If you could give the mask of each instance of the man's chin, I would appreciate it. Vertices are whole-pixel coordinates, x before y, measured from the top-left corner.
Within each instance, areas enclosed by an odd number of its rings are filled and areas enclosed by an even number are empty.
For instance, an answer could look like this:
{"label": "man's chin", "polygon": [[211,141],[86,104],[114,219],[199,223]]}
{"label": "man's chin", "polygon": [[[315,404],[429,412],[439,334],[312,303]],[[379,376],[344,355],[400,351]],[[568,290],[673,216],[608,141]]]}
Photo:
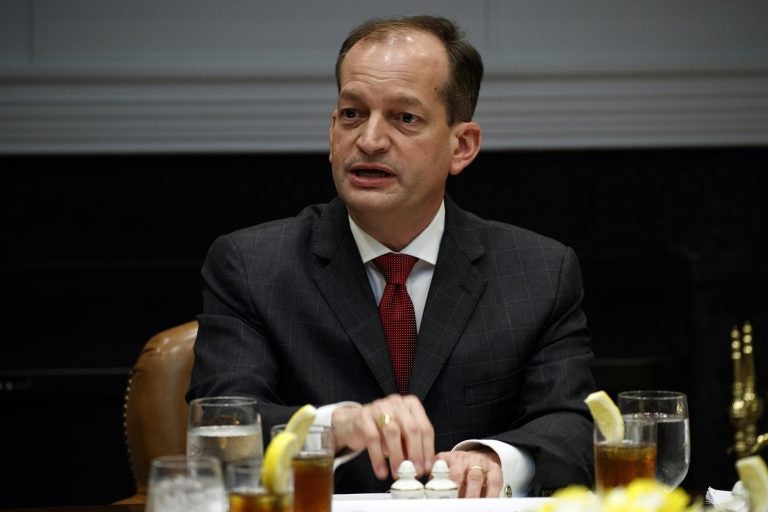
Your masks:
{"label": "man's chin", "polygon": [[391,192],[387,192],[381,189],[361,189],[359,188],[354,190],[346,190],[340,196],[343,202],[347,205],[348,209],[369,213],[385,213],[397,208],[396,199]]}

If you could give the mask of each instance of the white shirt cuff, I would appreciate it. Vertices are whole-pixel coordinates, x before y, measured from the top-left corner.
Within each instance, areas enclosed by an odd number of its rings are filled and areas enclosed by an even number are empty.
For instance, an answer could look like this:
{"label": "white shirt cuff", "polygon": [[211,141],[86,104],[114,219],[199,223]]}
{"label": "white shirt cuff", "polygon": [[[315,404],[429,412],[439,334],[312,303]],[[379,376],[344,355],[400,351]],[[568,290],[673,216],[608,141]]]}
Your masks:
{"label": "white shirt cuff", "polygon": [[[332,422],[332,415],[335,409],[344,406],[362,407],[360,403],[349,401],[345,401],[337,403],[331,404],[318,407],[313,425],[333,427]],[[341,465],[357,457],[363,451],[362,449],[355,451],[346,451],[334,458],[334,471]]]}
{"label": "white shirt cuff", "polygon": [[534,472],[534,463],[532,457],[525,451],[501,441],[488,439],[480,440],[467,440],[456,445],[452,450],[468,451],[480,445],[490,448],[499,456],[503,479],[503,485],[498,497],[516,497],[525,496]]}

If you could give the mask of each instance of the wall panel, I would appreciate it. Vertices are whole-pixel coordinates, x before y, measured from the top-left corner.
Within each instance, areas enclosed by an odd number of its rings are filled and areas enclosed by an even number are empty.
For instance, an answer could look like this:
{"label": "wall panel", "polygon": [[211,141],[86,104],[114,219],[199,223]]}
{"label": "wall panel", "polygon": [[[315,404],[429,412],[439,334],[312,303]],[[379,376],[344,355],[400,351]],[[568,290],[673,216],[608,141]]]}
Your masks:
{"label": "wall panel", "polygon": [[767,144],[768,136],[768,4],[759,0],[732,3],[694,0],[641,2],[596,0],[574,3],[566,0],[453,2],[399,0],[382,5],[340,0],[318,3],[291,1],[277,3],[230,0],[215,3],[183,0],[120,2],[33,0],[13,0],[0,4],[0,74],[0,153],[11,154],[291,151],[314,152],[326,149],[325,134],[335,89],[332,70],[338,45],[353,25],[368,17],[420,12],[445,15],[459,21],[485,57],[487,76],[476,117],[485,127],[485,148],[496,149],[723,146]]}
{"label": "wall panel", "polygon": [[[0,473],[0,507],[102,503],[127,496],[131,485],[120,426],[123,383],[143,343],[154,333],[192,318],[200,311],[202,285],[199,270],[207,249],[217,235],[259,222],[294,215],[306,204],[327,201],[334,193],[324,153],[270,154],[103,155],[0,158],[7,179],[0,189],[0,219],[6,220],[0,242],[0,300],[4,327],[0,347],[0,438],[6,447]],[[702,492],[708,485],[728,489],[735,482],[727,411],[731,398],[730,325],[750,318],[754,324],[759,393],[768,399],[768,383],[760,379],[768,367],[768,213],[765,204],[768,176],[763,169],[768,153],[765,148],[731,148],[725,149],[483,152],[467,171],[449,180],[449,192],[460,205],[484,217],[513,223],[556,238],[573,247],[581,261],[585,287],[584,307],[593,335],[598,386],[613,392],[630,387],[669,387],[689,392],[692,427],[692,466],[684,488]],[[42,494],[30,474],[43,458],[57,477]],[[52,426],[72,439],[66,444],[47,434]],[[768,416],[762,419],[759,432],[768,431]]]}

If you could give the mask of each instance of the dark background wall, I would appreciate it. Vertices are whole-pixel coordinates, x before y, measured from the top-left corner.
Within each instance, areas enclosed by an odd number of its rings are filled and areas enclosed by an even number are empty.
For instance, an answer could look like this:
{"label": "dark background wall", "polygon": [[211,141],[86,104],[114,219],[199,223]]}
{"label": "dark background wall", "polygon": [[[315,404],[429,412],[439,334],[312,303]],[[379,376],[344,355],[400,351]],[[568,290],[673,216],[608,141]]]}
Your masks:
{"label": "dark background wall", "polygon": [[[218,234],[273,218],[293,215],[305,204],[326,201],[334,195],[325,154],[251,155],[124,155],[0,158],[4,181],[0,189],[0,295],[3,326],[0,361],[0,506],[106,503],[132,494],[132,482],[122,434],[122,400],[127,374],[143,343],[155,332],[193,318],[200,308],[200,266],[208,246]],[[556,238],[574,247],[581,259],[586,290],[585,307],[593,331],[598,385],[612,393],[635,387],[676,388],[689,393],[692,428],[692,467],[683,487],[698,491],[711,486],[729,489],[735,480],[732,456],[727,452],[732,435],[727,416],[730,394],[729,327],[750,318],[755,326],[759,392],[766,398],[768,358],[768,226],[766,148],[703,149],[515,152],[484,152],[467,172],[449,181],[449,193],[460,205],[483,216],[521,225]]]}

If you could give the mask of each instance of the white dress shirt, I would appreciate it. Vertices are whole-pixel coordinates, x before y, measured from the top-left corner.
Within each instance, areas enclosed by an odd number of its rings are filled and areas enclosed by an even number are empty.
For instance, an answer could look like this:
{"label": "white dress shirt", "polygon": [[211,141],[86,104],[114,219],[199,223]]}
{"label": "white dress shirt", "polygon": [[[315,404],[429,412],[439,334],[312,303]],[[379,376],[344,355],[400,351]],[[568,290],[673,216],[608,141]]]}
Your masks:
{"label": "white dress shirt", "polygon": [[[445,206],[442,202],[439,210],[430,224],[409,244],[399,252],[419,258],[406,282],[406,287],[413,303],[416,318],[417,332],[420,328],[427,297],[438,255],[445,224]],[[533,475],[534,463],[530,455],[519,449],[504,442],[493,440],[474,439],[464,441],[456,445],[452,450],[470,450],[481,445],[493,449],[500,458],[503,476],[503,484],[500,497],[523,496]],[[366,270],[367,276],[377,303],[381,300],[386,281],[383,275],[372,261],[377,257],[392,251],[363,231],[353,220],[349,218],[350,227]],[[360,405],[352,401],[319,407],[315,423],[330,426],[332,413],[335,408],[344,405]],[[338,461],[336,465],[348,461],[360,452],[347,455]]]}

